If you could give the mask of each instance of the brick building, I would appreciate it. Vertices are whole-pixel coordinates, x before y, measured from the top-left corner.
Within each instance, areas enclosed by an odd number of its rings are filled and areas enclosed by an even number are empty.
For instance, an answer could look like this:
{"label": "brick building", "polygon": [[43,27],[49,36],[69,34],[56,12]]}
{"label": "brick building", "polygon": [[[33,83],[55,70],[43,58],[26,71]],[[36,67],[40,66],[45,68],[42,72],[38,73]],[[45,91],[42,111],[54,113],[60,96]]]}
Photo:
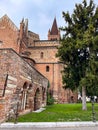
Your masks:
{"label": "brick building", "polygon": [[30,53],[30,58],[34,59],[36,63],[36,69],[44,75],[49,80],[50,88],[50,94],[54,97],[55,101],[55,102],[60,103],[65,103],[72,102],[71,99],[73,100],[73,97],[75,102],[77,101],[77,95],[76,93],[72,93],[68,88],[67,90],[63,89],[62,80],[62,76],[61,72],[63,69],[63,64],[58,61],[60,60],[56,57],[57,49],[60,44],[60,32],[57,25],[56,18],[54,18],[53,24],[51,29],[49,29],[48,34],[48,40],[40,40],[39,37],[35,40],[30,40],[30,42],[28,42],[28,47],[25,51]]}
{"label": "brick building", "polygon": [[41,107],[46,105],[46,101],[47,97],[46,94],[47,90],[47,86],[50,86],[49,89],[50,94],[52,95],[57,103],[67,103],[71,101],[72,97],[74,98],[74,101],[76,101],[76,94],[71,92],[70,90],[66,90],[62,88],[62,80],[61,71],[63,67],[63,66],[59,61],[57,57],[56,59],[57,48],[60,44],[59,39],[60,41],[60,32],[57,25],[56,18],[55,18],[51,29],[49,29],[48,34],[48,40],[40,40],[39,35],[34,33],[34,32],[28,30],[28,21],[27,19],[23,19],[20,24],[19,30],[7,15],[4,15],[0,20],[0,74],[0,111],[2,111],[0,114],[0,119],[5,119],[6,115],[12,110],[10,109],[15,109],[18,102],[19,107],[18,108],[21,114],[21,112],[32,111],[40,108]]}

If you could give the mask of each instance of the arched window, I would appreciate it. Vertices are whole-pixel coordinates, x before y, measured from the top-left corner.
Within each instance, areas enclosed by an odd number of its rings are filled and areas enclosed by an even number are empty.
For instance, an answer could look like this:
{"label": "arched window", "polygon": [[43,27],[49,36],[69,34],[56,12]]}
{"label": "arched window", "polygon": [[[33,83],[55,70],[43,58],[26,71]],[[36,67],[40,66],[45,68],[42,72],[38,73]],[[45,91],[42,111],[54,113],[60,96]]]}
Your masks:
{"label": "arched window", "polygon": [[42,52],[41,51],[40,57],[43,58],[44,53]]}
{"label": "arched window", "polygon": [[46,66],[46,72],[49,72],[49,66]]}

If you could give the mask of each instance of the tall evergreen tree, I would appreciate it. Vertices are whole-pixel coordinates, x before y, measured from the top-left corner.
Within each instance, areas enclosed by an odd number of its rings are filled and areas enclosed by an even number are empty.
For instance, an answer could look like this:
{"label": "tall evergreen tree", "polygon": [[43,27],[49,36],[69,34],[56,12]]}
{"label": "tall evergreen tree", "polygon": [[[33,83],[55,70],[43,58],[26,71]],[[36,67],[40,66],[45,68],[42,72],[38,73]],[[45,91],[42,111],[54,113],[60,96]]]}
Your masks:
{"label": "tall evergreen tree", "polygon": [[[72,90],[74,90],[82,86],[82,109],[84,110],[88,109],[86,107],[86,89],[88,93],[88,94],[92,94],[92,86],[94,89],[94,83],[95,85],[98,81],[97,75],[98,76],[97,72],[98,68],[97,55],[98,57],[98,34],[97,36],[98,30],[98,8],[96,8],[94,3],[93,0],[90,0],[88,4],[86,0],[82,0],[84,1],[80,4],[76,4],[73,12],[71,16],[69,13],[70,12],[63,12],[63,17],[66,22],[67,25],[61,28],[61,30],[65,33],[61,39],[61,44],[59,48],[58,47],[58,51],[57,55],[60,59],[65,65],[63,73],[63,83],[65,88],[69,88]],[[98,88],[98,86],[95,87]]]}

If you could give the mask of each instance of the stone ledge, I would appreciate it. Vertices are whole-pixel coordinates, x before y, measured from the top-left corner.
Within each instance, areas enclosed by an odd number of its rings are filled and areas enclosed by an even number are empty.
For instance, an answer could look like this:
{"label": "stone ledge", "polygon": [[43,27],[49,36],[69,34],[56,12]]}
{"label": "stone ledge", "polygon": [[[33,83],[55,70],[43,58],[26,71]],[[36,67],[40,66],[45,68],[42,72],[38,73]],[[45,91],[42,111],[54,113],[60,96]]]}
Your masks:
{"label": "stone ledge", "polygon": [[39,122],[35,123],[37,122],[33,123],[28,122],[26,123],[16,123],[18,124],[10,123],[4,123],[0,124],[0,128],[44,128],[53,127],[51,128],[56,127],[56,128],[63,127],[67,128],[70,127],[81,127],[79,126],[84,127],[91,127],[98,126],[98,122]]}

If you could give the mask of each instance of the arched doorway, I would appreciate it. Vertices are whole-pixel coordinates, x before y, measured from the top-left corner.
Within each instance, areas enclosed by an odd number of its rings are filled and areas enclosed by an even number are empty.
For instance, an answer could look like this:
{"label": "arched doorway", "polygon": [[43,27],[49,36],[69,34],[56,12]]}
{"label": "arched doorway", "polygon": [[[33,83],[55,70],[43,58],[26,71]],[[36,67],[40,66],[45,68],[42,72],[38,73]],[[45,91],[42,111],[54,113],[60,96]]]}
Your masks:
{"label": "arched doorway", "polygon": [[22,96],[21,103],[21,110],[25,110],[26,109],[27,99],[27,89],[28,83],[26,81],[23,86]]}
{"label": "arched doorway", "polygon": [[46,90],[43,86],[42,88],[42,106],[44,107],[46,104]]}
{"label": "arched doorway", "polygon": [[46,95],[46,91],[44,87],[42,87],[42,100],[45,101]]}
{"label": "arched doorway", "polygon": [[29,108],[32,112],[33,108],[33,85],[31,84],[30,83],[28,88],[27,95],[27,108]]}
{"label": "arched doorway", "polygon": [[38,87],[35,93],[34,100],[34,111],[39,109],[40,107],[40,91]]}

